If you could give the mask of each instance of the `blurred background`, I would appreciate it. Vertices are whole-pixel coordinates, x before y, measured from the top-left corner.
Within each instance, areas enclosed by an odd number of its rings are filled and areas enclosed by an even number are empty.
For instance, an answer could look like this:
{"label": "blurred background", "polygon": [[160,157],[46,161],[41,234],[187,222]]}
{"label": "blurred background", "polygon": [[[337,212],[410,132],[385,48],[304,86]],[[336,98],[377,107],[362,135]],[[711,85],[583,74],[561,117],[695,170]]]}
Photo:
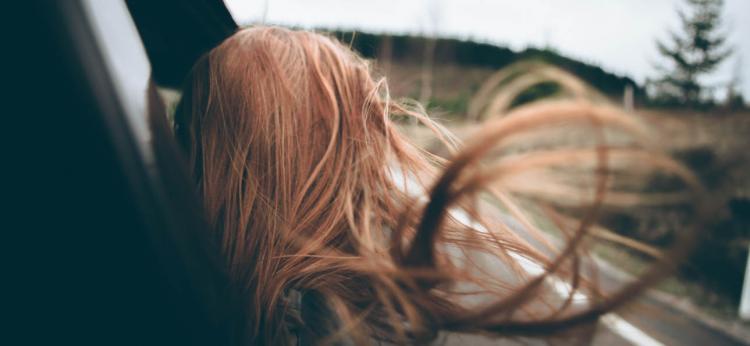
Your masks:
{"label": "blurred background", "polygon": [[[691,259],[656,289],[675,302],[707,321],[746,335],[750,325],[737,317],[750,242],[750,91],[750,0],[569,0],[490,1],[486,0],[319,0],[225,0],[227,7],[239,25],[268,24],[330,32],[374,62],[376,72],[388,78],[392,97],[419,100],[433,117],[462,137],[470,136],[486,119],[499,116],[520,105],[546,98],[582,97],[619,106],[658,130],[666,149],[698,174],[722,208]],[[634,240],[647,252],[667,247],[684,226],[687,211],[637,208],[607,216],[603,223],[617,234]],[[626,274],[636,274],[648,265],[649,255],[615,243],[596,245],[595,254]],[[438,147],[425,128],[403,124],[412,138],[429,149]],[[664,183],[656,178],[645,185],[657,186]]]}

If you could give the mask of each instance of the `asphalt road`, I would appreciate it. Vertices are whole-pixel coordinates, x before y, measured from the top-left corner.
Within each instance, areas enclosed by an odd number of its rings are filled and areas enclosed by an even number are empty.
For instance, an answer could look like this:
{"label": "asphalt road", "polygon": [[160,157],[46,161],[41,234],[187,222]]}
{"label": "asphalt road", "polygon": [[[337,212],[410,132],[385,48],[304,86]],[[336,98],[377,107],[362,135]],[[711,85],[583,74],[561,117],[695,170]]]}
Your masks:
{"label": "asphalt road", "polygon": [[[676,345],[750,345],[750,340],[742,340],[710,325],[691,314],[686,314],[676,306],[662,299],[658,299],[653,295],[645,294],[636,298],[624,308],[605,315],[595,326],[583,327],[578,339],[564,339],[542,340],[527,339],[519,340],[501,340],[472,335],[447,334],[438,340],[436,344],[449,346],[520,345],[579,345],[612,346],[642,345],[647,346]],[[586,265],[597,265],[600,287],[606,293],[623,286],[627,279],[615,269],[615,264],[598,263],[594,262]],[[538,246],[522,225],[508,215],[499,215],[509,227],[534,246]],[[459,210],[452,210],[451,215],[461,222],[481,230],[481,226],[472,222],[466,213]],[[404,188],[416,195],[425,195],[407,180]],[[539,269],[540,268],[525,268],[530,274]],[[505,272],[504,268],[498,268],[496,272],[500,273]]]}
{"label": "asphalt road", "polygon": [[[653,295],[645,294],[636,299],[625,308],[616,312],[619,316],[653,340],[664,345],[750,345],[750,340],[742,340],[710,325],[691,314],[686,313],[676,306]],[[623,338],[622,332],[605,327],[599,329],[597,333],[601,335],[600,339],[595,339],[594,345],[629,345],[635,343],[627,341],[623,343],[610,338],[609,334],[617,334],[618,337]],[[602,268],[603,281],[613,283],[619,280],[606,269]]]}
{"label": "asphalt road", "polygon": [[[570,340],[523,340],[519,342],[511,340],[493,340],[479,337],[457,336],[447,339],[449,345],[504,345],[508,344],[545,345],[595,345],[599,346],[642,345],[654,346],[669,345],[750,345],[750,340],[742,340],[710,325],[694,315],[687,313],[668,301],[651,294],[645,294],[636,298],[624,308],[606,315],[595,326],[581,332],[581,338]],[[605,292],[612,292],[626,283],[628,279],[616,270],[613,264],[594,262],[587,265],[597,265],[600,287]],[[533,243],[523,226],[508,216],[503,216],[510,228]],[[533,275],[535,268],[527,269],[523,267]],[[463,217],[458,215],[459,221]]]}

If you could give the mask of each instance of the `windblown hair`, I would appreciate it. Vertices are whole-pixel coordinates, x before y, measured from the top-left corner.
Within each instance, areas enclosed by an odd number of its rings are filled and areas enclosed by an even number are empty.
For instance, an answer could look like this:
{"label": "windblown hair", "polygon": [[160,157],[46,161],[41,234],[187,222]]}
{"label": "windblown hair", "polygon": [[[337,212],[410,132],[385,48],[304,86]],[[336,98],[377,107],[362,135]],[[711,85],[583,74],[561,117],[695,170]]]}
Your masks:
{"label": "windblown hair", "polygon": [[[596,215],[605,204],[624,206],[643,201],[684,203],[694,196],[665,193],[649,197],[626,189],[638,180],[632,176],[658,170],[680,177],[694,192],[701,189],[690,173],[671,159],[639,144],[649,133],[634,119],[611,107],[578,101],[547,103],[521,108],[500,119],[489,121],[473,139],[459,148],[452,136],[418,109],[390,100],[385,79],[375,79],[368,62],[334,39],[315,33],[257,26],[237,32],[198,61],[187,82],[175,118],[177,138],[186,149],[208,221],[223,252],[230,276],[246,299],[248,342],[274,344],[287,343],[295,337],[314,343],[384,340],[398,343],[430,341],[441,331],[470,332],[509,337],[556,335],[576,325],[595,321],[601,314],[618,307],[668,270],[673,262],[661,261],[638,281],[606,296],[598,290],[595,280],[582,277],[581,272],[594,270],[582,258]],[[447,161],[415,146],[399,130],[392,116],[416,118],[454,151]],[[576,144],[550,145],[555,130],[585,127],[588,139]],[[542,217],[560,232],[556,242],[539,230]],[[568,283],[568,294],[555,295],[553,280]],[[678,259],[689,246],[687,239],[667,258]],[[606,143],[606,137],[617,131],[619,144]],[[575,298],[582,294],[588,297],[583,304]],[[541,270],[528,270],[529,263]]]}

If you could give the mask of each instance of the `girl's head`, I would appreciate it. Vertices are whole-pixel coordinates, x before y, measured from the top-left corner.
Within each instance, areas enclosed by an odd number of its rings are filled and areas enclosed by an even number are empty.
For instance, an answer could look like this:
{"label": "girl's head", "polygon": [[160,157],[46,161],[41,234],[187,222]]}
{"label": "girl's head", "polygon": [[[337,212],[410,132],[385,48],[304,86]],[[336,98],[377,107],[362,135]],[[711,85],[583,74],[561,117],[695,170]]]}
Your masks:
{"label": "girl's head", "polygon": [[[618,168],[607,156],[618,153],[617,148],[595,144],[564,152],[522,153],[489,164],[478,159],[504,152],[502,148],[556,124],[581,123],[599,132],[607,124],[633,134],[638,132],[637,124],[609,108],[578,103],[543,106],[519,110],[517,115],[491,123],[448,164],[410,144],[390,118],[394,115],[415,117],[448,143],[448,135],[421,113],[390,101],[384,79],[374,79],[368,62],[337,41],[321,34],[260,26],[239,31],[200,59],[191,72],[175,117],[177,139],[185,146],[209,223],[215,231],[233,280],[246,298],[249,335],[256,342],[281,342],[293,334],[326,341],[344,335],[363,343],[368,336],[399,341],[433,336],[437,330],[486,331],[509,335],[538,335],[555,333],[568,326],[592,320],[647,284],[649,277],[608,301],[595,300],[588,309],[573,309],[572,299],[550,300],[544,277],[553,274],[594,296],[598,292],[578,276],[580,245],[585,240],[593,212],[567,234],[569,246],[560,248],[547,244],[522,209],[518,197],[539,201],[567,199],[575,190],[555,167],[578,164],[590,170],[591,188],[581,190],[575,201],[594,211],[603,203],[607,177]],[[536,262],[546,273],[531,279],[516,262],[520,257]],[[672,163],[643,154],[639,161],[678,172]],[[507,226],[508,216],[520,220],[527,233],[518,234]],[[632,146],[621,157],[636,157]],[[546,243],[545,249],[528,243]]]}
{"label": "girl's head", "polygon": [[287,309],[282,300],[292,290],[302,290],[340,299],[341,309],[351,309],[354,303],[359,311],[376,298],[367,277],[346,269],[352,262],[387,257],[388,229],[394,229],[397,217],[410,199],[395,183],[393,168],[430,172],[421,155],[402,138],[389,118],[389,111],[401,108],[389,103],[383,82],[372,79],[368,62],[334,39],[315,33],[277,28],[250,28],[238,32],[202,58],[194,67],[176,114],[176,131],[178,138],[187,149],[209,222],[216,230],[232,276],[250,297],[250,315],[256,331],[270,335],[274,332],[257,328],[276,328]]}
{"label": "girl's head", "polygon": [[[301,235],[311,232],[324,239],[322,227],[344,227],[319,218],[343,217],[345,212],[351,212],[354,201],[363,199],[362,194],[381,195],[392,187],[386,176],[389,161],[408,158],[408,150],[388,118],[389,104],[383,98],[383,83],[372,80],[368,63],[338,42],[320,34],[276,28],[252,28],[240,31],[215,48],[196,65],[177,116],[177,134],[189,151],[210,221],[223,229],[243,230],[262,224]],[[236,235],[227,235],[222,244],[232,257],[245,258],[243,246]]]}

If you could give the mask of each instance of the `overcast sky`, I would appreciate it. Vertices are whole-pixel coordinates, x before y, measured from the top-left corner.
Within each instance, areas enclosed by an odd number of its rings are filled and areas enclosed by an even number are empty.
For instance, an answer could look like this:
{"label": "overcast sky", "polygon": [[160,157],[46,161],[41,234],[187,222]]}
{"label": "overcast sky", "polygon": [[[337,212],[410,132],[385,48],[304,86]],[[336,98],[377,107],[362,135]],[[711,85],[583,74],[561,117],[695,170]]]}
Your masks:
{"label": "overcast sky", "polygon": [[[629,76],[642,83],[648,76],[655,76],[654,63],[662,60],[655,49],[655,39],[666,37],[669,28],[678,29],[678,19],[675,9],[682,4],[681,0],[412,0],[236,0],[225,0],[235,19],[241,24],[257,23],[264,17],[267,23],[315,28],[357,29],[374,32],[435,34],[444,37],[454,37],[494,43],[520,49],[530,46],[539,47],[550,46],[567,56],[598,65],[612,72]],[[750,99],[750,0],[725,0],[724,29],[730,36],[730,41],[736,48],[736,53],[707,81],[711,83],[726,83],[738,67],[742,70],[742,89],[746,99]]]}

